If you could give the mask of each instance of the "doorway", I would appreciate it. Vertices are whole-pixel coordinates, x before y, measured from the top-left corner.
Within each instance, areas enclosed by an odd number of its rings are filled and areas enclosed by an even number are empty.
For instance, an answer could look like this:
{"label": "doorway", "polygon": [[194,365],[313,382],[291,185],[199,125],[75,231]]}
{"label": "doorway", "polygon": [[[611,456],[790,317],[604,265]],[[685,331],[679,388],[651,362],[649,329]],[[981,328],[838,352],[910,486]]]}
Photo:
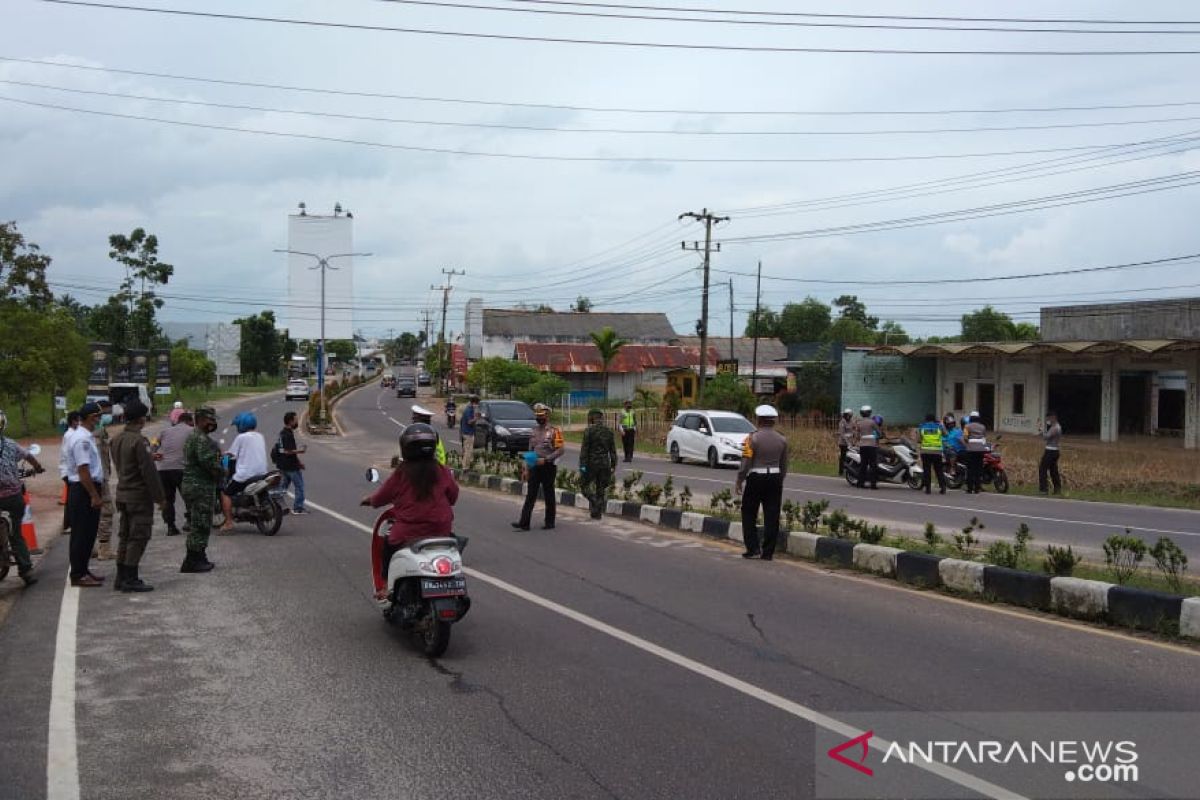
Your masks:
{"label": "doorway", "polygon": [[1045,411],[1055,411],[1065,430],[1072,434],[1097,435],[1100,431],[1102,384],[1100,374],[1050,374],[1048,378],[1047,405]]}
{"label": "doorway", "polygon": [[976,387],[976,410],[980,412],[981,422],[990,430],[995,430],[995,385],[991,383],[978,383]]}
{"label": "doorway", "polygon": [[1135,373],[1131,374],[1121,374],[1119,380],[1118,431],[1119,435],[1144,435],[1148,433],[1149,421],[1150,375],[1146,373]]}
{"label": "doorway", "polygon": [[1160,389],[1158,395],[1158,432],[1174,432],[1183,433],[1185,426],[1186,391],[1182,389]]}

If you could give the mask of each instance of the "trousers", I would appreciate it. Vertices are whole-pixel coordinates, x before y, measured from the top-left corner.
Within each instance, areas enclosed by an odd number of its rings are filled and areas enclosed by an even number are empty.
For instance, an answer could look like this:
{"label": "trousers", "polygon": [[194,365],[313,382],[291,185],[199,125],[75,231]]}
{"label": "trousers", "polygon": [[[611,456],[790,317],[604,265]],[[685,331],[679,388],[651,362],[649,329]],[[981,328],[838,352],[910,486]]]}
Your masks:
{"label": "trousers", "polygon": [[212,527],[214,506],[216,499],[216,487],[212,485],[192,485],[184,483],[182,492],[191,526],[186,542],[186,547],[189,552],[201,551],[207,547]]}
{"label": "trousers", "polygon": [[9,539],[12,551],[18,566],[18,571],[21,575],[33,568],[29,551],[21,532],[22,522],[24,517],[25,507],[23,495],[19,493],[0,499],[0,511],[4,511],[9,514],[11,526],[8,532]]}
{"label": "trousers", "polygon": [[299,512],[304,510],[305,492],[305,486],[303,472],[302,470],[290,470],[282,472],[283,479],[280,485],[280,491],[286,491],[290,485],[293,489],[294,495],[293,510]]}
{"label": "trousers", "polygon": [[[742,529],[745,547],[748,553],[760,553],[765,558],[771,558],[776,548],[779,533],[783,486],[783,474],[769,474],[751,473],[747,476],[742,501]],[[763,514],[763,534],[760,546],[757,522],[760,506]]]}
{"label": "trousers", "polygon": [[95,545],[100,521],[101,509],[92,507],[90,495],[81,483],[73,482],[69,484],[67,508],[71,531],[69,552],[70,558],[70,578],[79,580],[88,574],[92,550]]}
{"label": "trousers", "polygon": [[1061,492],[1061,477],[1058,464],[1060,454],[1060,450],[1045,449],[1039,464],[1038,474],[1039,478],[1039,491],[1045,493],[1048,489],[1048,483],[1052,481],[1054,493],[1057,494]]}
{"label": "trousers", "polygon": [[857,483],[857,487],[863,488],[865,483],[869,483],[874,488],[877,483],[877,475],[878,449],[876,446],[860,446],[859,451],[860,457],[859,474]]}
{"label": "trousers", "polygon": [[117,508],[120,515],[118,531],[119,542],[117,556],[117,564],[125,566],[138,566],[151,537],[154,518],[154,505],[148,502],[136,503],[117,502]]}
{"label": "trousers", "polygon": [[556,511],[555,484],[557,469],[556,464],[545,464],[535,466],[529,470],[529,477],[526,495],[520,518],[520,524],[525,527],[529,527],[533,511],[540,488],[543,494],[545,506],[545,526],[551,526],[555,524]]}
{"label": "trousers", "polygon": [[113,497],[113,485],[106,478],[99,485],[102,504],[100,510],[100,516],[97,534],[98,542],[109,543],[111,539],[116,508]]}
{"label": "trousers", "polygon": [[636,436],[636,429],[626,429],[622,435],[622,443],[624,454],[624,462],[632,462],[634,456]]}
{"label": "trousers", "polygon": [[590,514],[594,518],[599,518],[605,509],[609,487],[612,482],[612,470],[607,466],[595,468],[589,467],[582,478],[581,485],[582,492],[589,501]]}
{"label": "trousers", "polygon": [[966,491],[969,493],[977,493],[981,492],[984,451],[972,451],[968,450],[964,454],[966,465]]}
{"label": "trousers", "polygon": [[[163,520],[167,525],[169,530],[176,529],[176,509],[175,504],[177,493],[182,500],[182,491],[183,469],[177,470],[160,470],[158,473],[165,492],[166,506],[162,513]],[[185,503],[185,519],[188,519],[186,509]]]}
{"label": "trousers", "polygon": [[939,490],[945,491],[946,486],[943,465],[943,458],[941,453],[930,453],[922,452],[921,459],[923,470],[922,482],[923,488],[926,493],[930,493],[932,484],[932,473],[936,474]]}

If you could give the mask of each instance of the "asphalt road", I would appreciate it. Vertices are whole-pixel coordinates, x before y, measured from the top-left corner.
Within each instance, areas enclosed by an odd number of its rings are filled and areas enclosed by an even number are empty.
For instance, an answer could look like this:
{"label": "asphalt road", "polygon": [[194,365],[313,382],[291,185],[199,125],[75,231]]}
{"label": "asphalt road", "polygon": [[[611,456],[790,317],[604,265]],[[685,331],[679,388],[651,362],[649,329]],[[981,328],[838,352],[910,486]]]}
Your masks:
{"label": "asphalt road", "polygon": [[[141,572],[158,590],[143,596],[64,588],[66,547],[51,550],[40,583],[21,596],[0,633],[0,695],[6,699],[0,734],[0,798],[59,798],[75,774],[83,798],[620,798],[812,798],[817,777],[845,769],[817,751],[816,735],[858,712],[1062,712],[1200,711],[1199,652],[1055,620],[898,588],[893,584],[786,562],[746,562],[724,543],[673,535],[623,520],[592,521],[576,509],[562,509],[556,531],[512,532],[518,499],[466,489],[457,507],[456,531],[472,538],[466,557],[474,606],[441,660],[426,660],[382,620],[370,596],[368,535],[374,512],[357,506],[367,465],[385,466],[411,402],[368,387],[339,404],[345,437],[308,440],[309,516],[286,518],[280,535],[265,538],[243,525],[234,536],[213,537],[209,553],[218,568],[207,575],[181,575],[182,540],[155,536]],[[286,406],[273,398],[255,400],[264,433],[273,434]],[[937,778],[958,796],[980,796],[960,783]],[[77,628],[72,636],[70,608],[78,600]]]}

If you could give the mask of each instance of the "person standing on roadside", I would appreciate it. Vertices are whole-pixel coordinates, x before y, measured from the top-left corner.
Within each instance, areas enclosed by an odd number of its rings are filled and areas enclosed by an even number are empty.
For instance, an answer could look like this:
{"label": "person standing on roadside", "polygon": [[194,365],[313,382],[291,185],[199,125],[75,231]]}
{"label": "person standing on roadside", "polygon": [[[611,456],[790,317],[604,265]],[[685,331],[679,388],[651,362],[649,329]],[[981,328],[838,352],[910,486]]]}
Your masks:
{"label": "person standing on roadside", "polygon": [[80,418],[79,428],[69,434],[66,469],[69,487],[67,505],[71,534],[70,549],[70,582],[73,587],[96,587],[102,585],[104,579],[90,572],[90,560],[98,531],[102,502],[100,486],[104,478],[104,467],[92,433],[101,418],[101,407],[93,402],[85,403],[79,412]]}
{"label": "person standing on roadside", "polygon": [[532,455],[523,468],[523,475],[527,483],[527,492],[519,521],[511,523],[514,529],[529,531],[533,510],[540,488],[544,496],[545,514],[543,529],[554,529],[556,514],[555,481],[557,470],[556,462],[564,454],[564,439],[560,429],[549,424],[550,407],[538,402],[534,407],[536,425],[532,430],[529,446]]}
{"label": "person standing on roadside", "polygon": [[[775,407],[764,404],[755,409],[758,429],[747,436],[743,443],[741,464],[735,486],[735,493],[742,495],[742,529],[746,551],[743,558],[759,558],[772,561],[779,533],[783,486],[788,464],[788,443],[786,438],[774,428],[779,415]],[[760,505],[763,513],[763,540],[760,548],[757,521]]]}
{"label": "person standing on roadside", "polygon": [[460,435],[462,450],[462,467],[464,471],[469,470],[473,462],[474,441],[476,430],[476,423],[478,416],[480,398],[476,395],[472,395],[460,418]]}
{"label": "person standing on roadside", "polygon": [[[69,498],[68,462],[70,445],[69,441],[78,429],[80,420],[80,411],[74,410],[68,413],[66,417],[66,426],[60,446],[58,468],[60,476],[64,486],[64,498]],[[70,533],[70,522],[67,504],[64,499],[63,520],[60,533],[65,535]]]}
{"label": "person standing on roadside", "polygon": [[309,513],[304,506],[305,497],[304,466],[299,456],[306,451],[298,446],[294,433],[298,427],[298,418],[296,412],[290,411],[284,414],[283,426],[278,438],[277,445],[279,457],[276,463],[283,476],[280,491],[286,491],[291,485],[294,495],[292,514],[303,515]]}
{"label": "person standing on roadside", "polygon": [[[184,458],[184,445],[193,432],[194,420],[190,412],[184,411],[178,418],[178,422],[162,430],[158,438],[158,444],[154,454],[157,469],[165,494],[165,502],[162,512],[163,519],[167,526],[167,536],[179,535],[181,531],[176,525],[176,517],[175,502],[177,493],[182,499],[182,489]],[[185,521],[189,520],[185,503]]]}
{"label": "person standing on roadside", "polygon": [[98,560],[111,560],[113,556],[111,541],[116,508],[114,500],[114,492],[117,480],[114,473],[111,451],[111,440],[108,430],[113,421],[112,403],[105,398],[97,401],[102,413],[93,435],[99,452],[104,473],[104,479],[99,483],[102,501],[98,534],[98,549],[94,550],[92,556]]}
{"label": "person standing on roadside", "polygon": [[8,421],[4,411],[0,410],[0,510],[8,513],[11,524],[8,533],[10,547],[18,567],[18,574],[26,587],[36,583],[38,579],[32,575],[33,566],[28,549],[21,531],[21,523],[25,512],[24,491],[20,470],[20,462],[25,461],[39,474],[45,471],[36,458],[16,442],[3,436]]}
{"label": "person standing on roadside", "polygon": [[983,458],[987,449],[986,428],[982,422],[978,411],[972,411],[964,431],[966,446],[965,454],[967,470],[967,493],[980,493],[982,484]]}
{"label": "person standing on roadside", "polygon": [[603,412],[596,407],[587,412],[588,426],[582,436],[579,460],[582,493],[588,498],[591,518],[600,519],[604,510],[608,494],[608,489],[612,482],[617,463],[614,433],[603,423]]}
{"label": "person standing on roadside", "polygon": [[619,422],[619,432],[621,436],[624,454],[625,463],[632,463],[634,455],[637,429],[636,420],[631,401],[627,399],[624,403],[624,409]]}
{"label": "person standing on roadside", "polygon": [[117,576],[113,589],[129,593],[151,592],[154,587],[140,580],[139,565],[152,534],[155,504],[165,510],[166,498],[150,446],[143,432],[148,408],[137,399],[125,405],[125,429],[112,440],[112,456],[117,478],[116,502],[120,515],[117,560]]}
{"label": "person standing on roadside", "polygon": [[872,409],[870,405],[863,405],[860,409],[860,417],[854,421],[855,435],[860,457],[858,480],[856,486],[863,489],[868,482],[872,490],[877,489],[877,473],[878,449],[881,433],[878,423],[871,416]]}
{"label": "person standing on roadside", "polygon": [[1054,411],[1049,411],[1046,416],[1044,430],[1040,433],[1044,443],[1044,450],[1039,465],[1039,492],[1044,495],[1048,493],[1049,481],[1053,483],[1053,493],[1057,495],[1061,494],[1061,477],[1059,469],[1059,462],[1062,428]]}
{"label": "person standing on roadside", "polygon": [[194,411],[195,427],[184,444],[183,474],[181,488],[191,528],[186,541],[186,555],[179,572],[188,573],[208,572],[215,566],[207,559],[206,550],[211,533],[218,482],[223,473],[220,450],[209,435],[217,429],[217,415],[211,407],[199,407]]}
{"label": "person standing on roadside", "polygon": [[943,466],[943,452],[945,445],[945,431],[942,425],[937,420],[935,414],[929,413],[918,429],[922,467],[923,468],[922,483],[925,494],[931,494],[932,484],[932,473],[936,474],[940,494],[945,494],[946,490],[945,478]]}
{"label": "person standing on roadside", "polygon": [[855,439],[855,429],[852,410],[846,407],[843,411],[838,423],[837,434],[837,440],[839,452],[838,467],[838,476],[842,476],[845,472],[846,456],[848,449]]}

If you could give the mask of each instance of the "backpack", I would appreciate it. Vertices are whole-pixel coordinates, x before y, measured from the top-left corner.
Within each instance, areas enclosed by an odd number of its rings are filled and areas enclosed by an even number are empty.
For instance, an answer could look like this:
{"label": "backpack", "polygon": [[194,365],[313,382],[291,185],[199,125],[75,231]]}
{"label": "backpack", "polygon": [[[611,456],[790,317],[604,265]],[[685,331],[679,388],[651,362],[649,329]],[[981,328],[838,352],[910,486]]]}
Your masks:
{"label": "backpack", "polygon": [[283,458],[283,454],[281,444],[281,434],[280,434],[271,449],[269,455],[272,462],[277,468],[281,468],[281,462]]}

